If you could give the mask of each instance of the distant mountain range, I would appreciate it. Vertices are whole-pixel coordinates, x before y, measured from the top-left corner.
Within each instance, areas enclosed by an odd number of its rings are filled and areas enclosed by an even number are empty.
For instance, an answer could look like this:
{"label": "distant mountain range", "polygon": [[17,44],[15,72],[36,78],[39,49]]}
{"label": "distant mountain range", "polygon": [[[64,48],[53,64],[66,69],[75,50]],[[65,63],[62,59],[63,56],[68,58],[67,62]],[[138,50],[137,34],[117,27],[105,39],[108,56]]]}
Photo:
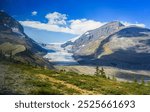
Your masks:
{"label": "distant mountain range", "polygon": [[1,11],[0,14],[0,56],[7,59],[7,58],[11,58],[16,61],[33,65],[40,66],[47,66],[48,68],[52,68],[52,66],[48,61],[43,58],[43,55],[47,53],[47,50],[43,48],[37,43],[26,35],[24,32],[24,30],[21,24],[13,18],[6,13]]}
{"label": "distant mountain range", "polygon": [[82,35],[72,41],[73,40],[69,40],[61,46],[66,49],[70,49],[68,51],[73,53],[74,54],[74,58],[81,64],[92,65],[100,65],[117,67],[121,68],[132,69],[144,69],[149,70],[150,68],[150,29],[134,26],[126,26],[121,23],[117,21],[116,21],[106,24],[99,28],[89,31],[88,31]]}

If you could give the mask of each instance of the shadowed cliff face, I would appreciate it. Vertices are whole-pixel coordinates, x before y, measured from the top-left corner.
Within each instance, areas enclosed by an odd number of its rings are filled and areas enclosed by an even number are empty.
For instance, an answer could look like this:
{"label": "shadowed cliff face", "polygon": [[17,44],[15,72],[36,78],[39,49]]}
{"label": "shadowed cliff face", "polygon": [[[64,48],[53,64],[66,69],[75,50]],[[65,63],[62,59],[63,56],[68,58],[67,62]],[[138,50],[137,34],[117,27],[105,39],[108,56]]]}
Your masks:
{"label": "shadowed cliff face", "polygon": [[102,56],[99,60],[99,63],[103,62],[102,63],[103,65],[112,66],[120,68],[133,69],[149,70],[150,70],[150,54],[148,53],[139,53],[127,50],[119,50],[109,55]]}
{"label": "shadowed cliff face", "polygon": [[4,56],[9,57],[11,56],[11,59],[13,56],[13,60],[19,61],[19,62],[31,64],[39,66],[47,66],[51,68],[53,66],[41,56],[47,53],[47,50],[46,50],[39,45],[33,40],[27,36],[24,32],[24,30],[21,24],[13,18],[6,13],[4,12],[0,12],[0,54]]}
{"label": "shadowed cliff face", "polygon": [[150,51],[150,46],[149,42],[150,36],[150,30],[145,28],[133,27],[128,27],[126,28],[125,28],[109,36],[102,41],[101,42],[99,46],[94,54],[94,56],[99,58],[103,56],[104,55],[108,55],[115,52],[119,50],[123,50],[128,52],[126,53],[130,52],[133,53],[131,52],[144,53],[149,53]]}

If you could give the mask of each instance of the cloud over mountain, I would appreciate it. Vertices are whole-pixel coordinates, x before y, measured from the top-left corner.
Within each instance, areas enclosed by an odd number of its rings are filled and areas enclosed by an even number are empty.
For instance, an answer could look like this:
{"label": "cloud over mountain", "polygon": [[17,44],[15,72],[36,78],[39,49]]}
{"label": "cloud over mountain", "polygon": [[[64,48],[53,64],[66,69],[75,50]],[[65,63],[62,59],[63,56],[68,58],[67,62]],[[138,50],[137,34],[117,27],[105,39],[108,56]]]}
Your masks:
{"label": "cloud over mountain", "polygon": [[[107,23],[108,22],[103,22],[92,20],[87,19],[85,18],[79,19],[75,19],[69,20],[66,14],[62,14],[58,12],[54,12],[52,13],[48,13],[45,17],[48,21],[47,23],[43,23],[39,21],[28,20],[24,21],[20,21],[20,22],[22,25],[30,27],[39,29],[44,30],[56,32],[60,32],[73,34],[80,35],[84,33],[89,30],[92,30],[98,28]],[[130,25],[136,25],[141,27],[145,27],[145,25],[144,24],[136,23],[134,24],[126,22],[121,22],[127,26]],[[37,13],[38,12],[34,11],[33,10],[32,15],[36,15]]]}
{"label": "cloud over mountain", "polygon": [[141,27],[145,27],[146,25],[141,23],[135,22],[137,23],[132,23],[121,21],[121,24],[122,22],[125,26],[129,26],[133,25]]}
{"label": "cloud over mountain", "polygon": [[58,12],[52,12],[54,13],[50,13],[45,16],[46,19],[48,19],[48,22],[47,23],[43,23],[39,21],[30,21],[32,20],[20,21],[20,22],[22,25],[30,27],[39,29],[44,30],[58,32],[62,32],[67,33],[76,34],[78,35],[83,33],[87,31],[87,30],[91,30],[97,28],[101,26],[106,23],[99,22],[92,20],[83,19],[69,20],[68,19],[66,14],[62,14]]}

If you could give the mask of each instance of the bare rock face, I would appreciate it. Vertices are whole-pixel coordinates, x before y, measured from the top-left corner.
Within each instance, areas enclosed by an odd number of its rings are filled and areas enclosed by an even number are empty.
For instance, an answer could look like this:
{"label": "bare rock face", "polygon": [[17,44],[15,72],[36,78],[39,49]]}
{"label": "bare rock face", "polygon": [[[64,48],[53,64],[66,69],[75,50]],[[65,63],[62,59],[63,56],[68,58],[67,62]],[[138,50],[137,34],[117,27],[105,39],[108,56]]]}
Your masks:
{"label": "bare rock face", "polygon": [[98,47],[101,41],[111,34],[115,32],[124,27],[124,25],[119,22],[115,21],[110,23],[109,23],[101,27],[94,30],[88,31],[86,32],[73,42],[71,42],[69,41],[62,45],[62,47],[66,47],[68,45],[73,45],[72,48],[72,52],[73,52],[77,55],[89,55],[93,54]]}
{"label": "bare rock face", "polygon": [[6,13],[4,12],[0,12],[0,50],[1,55],[5,55],[10,56],[8,55],[13,55],[15,60],[25,63],[28,63],[39,66],[48,66],[50,68],[52,67],[50,63],[44,59],[43,59],[42,55],[46,54],[47,52],[48,51],[43,48],[36,42],[27,36],[24,32],[23,26],[17,21]]}
{"label": "bare rock face", "polygon": [[143,69],[150,69],[150,29],[138,27],[136,26],[125,26],[119,22],[112,22],[94,30],[89,31],[85,33],[73,43],[72,44],[72,51],[74,54],[74,56],[77,61],[82,64],[102,65],[111,66],[116,66],[122,68]]}
{"label": "bare rock face", "polygon": [[1,12],[0,10],[0,27],[1,33],[3,31],[4,32],[8,32],[6,31],[11,32],[15,32],[18,33],[16,32],[24,33],[23,27],[21,26],[19,22],[18,22],[6,13],[5,12]]}

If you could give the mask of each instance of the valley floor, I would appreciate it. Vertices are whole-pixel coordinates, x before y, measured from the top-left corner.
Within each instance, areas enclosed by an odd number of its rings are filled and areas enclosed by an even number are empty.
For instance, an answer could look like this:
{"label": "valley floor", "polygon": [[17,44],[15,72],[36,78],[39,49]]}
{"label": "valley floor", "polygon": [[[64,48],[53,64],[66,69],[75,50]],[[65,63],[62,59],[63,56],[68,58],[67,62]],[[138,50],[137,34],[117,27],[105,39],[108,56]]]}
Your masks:
{"label": "valley floor", "polygon": [[[47,58],[51,63],[53,63],[58,70],[62,70],[63,69],[67,71],[72,71],[77,73],[82,74],[94,75],[96,66],[85,66],[79,65],[79,64],[73,57],[72,58],[73,54],[68,52],[69,48],[62,48],[60,43],[55,44],[55,43],[53,44],[48,44],[45,48],[51,51],[51,50],[55,52],[50,52],[43,57]],[[142,79],[143,80],[146,82],[150,81],[150,71],[136,70],[126,70],[113,67],[103,66],[104,69],[107,75],[108,76],[112,78],[112,77],[116,77],[118,81],[132,81],[136,79],[139,83]],[[102,68],[101,66],[100,68]]]}

